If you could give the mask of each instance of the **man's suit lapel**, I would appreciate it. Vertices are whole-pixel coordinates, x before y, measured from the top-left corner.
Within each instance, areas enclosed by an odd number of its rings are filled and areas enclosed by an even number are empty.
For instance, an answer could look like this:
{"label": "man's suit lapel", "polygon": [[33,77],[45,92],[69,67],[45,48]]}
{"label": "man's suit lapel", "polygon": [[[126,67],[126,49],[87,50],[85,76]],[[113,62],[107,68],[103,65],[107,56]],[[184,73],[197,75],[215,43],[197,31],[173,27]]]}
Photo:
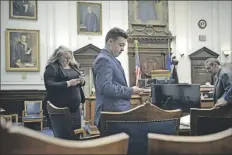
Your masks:
{"label": "man's suit lapel", "polygon": [[215,78],[214,91],[214,92],[216,96],[216,91],[219,79],[216,75]]}
{"label": "man's suit lapel", "polygon": [[125,79],[125,74],[124,70],[121,65],[120,61],[115,58],[112,58],[120,69],[121,69],[126,85],[127,84],[126,77]]}
{"label": "man's suit lapel", "polygon": [[217,91],[218,78],[219,77],[215,76],[215,80],[214,89],[214,96],[213,94],[214,99],[214,103],[216,103],[217,99],[216,101],[217,96],[217,92],[216,89]]}
{"label": "man's suit lapel", "polygon": [[115,62],[122,72],[124,79],[126,85],[127,85],[127,81],[126,81],[124,69],[122,67],[120,61],[116,59],[116,58],[111,55],[110,54],[107,50],[103,49],[102,51],[106,54],[111,57],[111,59]]}
{"label": "man's suit lapel", "polygon": [[215,77],[214,91],[214,102],[216,102],[217,94],[217,89],[219,81],[219,80],[221,69],[219,69],[219,70]]}

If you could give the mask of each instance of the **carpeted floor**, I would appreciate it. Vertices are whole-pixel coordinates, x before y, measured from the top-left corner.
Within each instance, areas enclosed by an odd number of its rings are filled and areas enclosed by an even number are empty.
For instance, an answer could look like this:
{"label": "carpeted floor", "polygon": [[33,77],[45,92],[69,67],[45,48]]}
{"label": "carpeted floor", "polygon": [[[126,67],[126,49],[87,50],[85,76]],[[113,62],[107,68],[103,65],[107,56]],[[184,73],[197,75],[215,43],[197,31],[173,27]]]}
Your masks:
{"label": "carpeted floor", "polygon": [[[46,135],[53,137],[54,137],[54,135],[52,130],[48,128],[44,128],[41,132]],[[82,114],[82,128],[84,125],[84,119]]]}
{"label": "carpeted floor", "polygon": [[[45,128],[41,131],[40,130],[40,123],[38,126],[38,123],[29,123],[24,125],[26,126],[24,127],[27,127],[33,130],[39,131],[40,132],[48,136],[54,137],[53,131],[47,127]],[[84,118],[82,114],[81,119],[82,123],[82,127],[84,127],[85,123],[84,125]]]}
{"label": "carpeted floor", "polygon": [[54,137],[53,131],[50,129],[43,129],[41,132],[46,135],[49,136]]}

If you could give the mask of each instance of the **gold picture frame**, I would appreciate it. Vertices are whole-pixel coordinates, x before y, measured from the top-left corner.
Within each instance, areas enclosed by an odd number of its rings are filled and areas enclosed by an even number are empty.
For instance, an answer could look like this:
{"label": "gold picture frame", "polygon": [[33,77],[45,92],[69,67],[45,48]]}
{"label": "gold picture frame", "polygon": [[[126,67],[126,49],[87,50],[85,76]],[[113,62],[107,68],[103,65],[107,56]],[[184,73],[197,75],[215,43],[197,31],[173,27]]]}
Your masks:
{"label": "gold picture frame", "polygon": [[6,57],[6,71],[24,71],[22,72],[29,71],[27,72],[36,71],[40,71],[40,30],[36,30],[16,29],[6,29],[5,37]]}
{"label": "gold picture frame", "polygon": [[77,2],[77,33],[80,34],[101,35],[102,33],[102,4],[100,3],[81,2]]}
{"label": "gold picture frame", "polygon": [[25,100],[24,103],[24,110],[27,111],[27,106],[25,105],[30,104],[35,104],[36,103],[40,104],[40,108],[42,111],[42,100]]}
{"label": "gold picture frame", "polygon": [[128,2],[129,12],[129,24],[131,24],[154,25],[164,26],[168,25],[168,1],[161,0],[149,1],[139,0],[135,0],[137,1],[130,1]]}
{"label": "gold picture frame", "polygon": [[38,4],[37,0],[24,1],[22,0],[9,0],[9,18],[13,19],[17,19],[32,20],[38,20]]}

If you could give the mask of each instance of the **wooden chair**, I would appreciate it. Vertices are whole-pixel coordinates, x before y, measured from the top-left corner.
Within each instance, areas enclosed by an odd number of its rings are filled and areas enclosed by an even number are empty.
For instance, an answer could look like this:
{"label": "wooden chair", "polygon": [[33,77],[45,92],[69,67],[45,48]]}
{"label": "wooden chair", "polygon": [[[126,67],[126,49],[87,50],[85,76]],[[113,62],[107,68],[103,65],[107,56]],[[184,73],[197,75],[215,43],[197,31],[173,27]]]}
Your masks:
{"label": "wooden chair", "polygon": [[0,127],[0,149],[1,147],[0,153],[3,154],[54,154],[58,155],[65,154],[73,154],[77,155],[90,154],[117,154],[121,154],[125,155],[127,153],[128,141],[129,138],[127,134],[123,133],[102,138],[92,140],[80,141],[65,140],[48,136],[36,131],[23,127],[18,126],[10,127],[3,124]]}
{"label": "wooden chair", "polygon": [[70,140],[77,140],[81,138],[82,137],[86,137],[86,131],[83,129],[77,129],[73,130],[72,128],[72,124],[71,115],[68,107],[62,108],[58,108],[48,101],[47,104],[47,109],[51,125],[53,132],[55,137]]}
{"label": "wooden chair", "polygon": [[147,154],[147,135],[149,132],[154,133],[166,134],[170,135],[174,135],[178,134],[181,114],[181,110],[163,110],[159,108],[147,101],[146,103],[134,108],[124,112],[101,112],[100,127],[100,132],[101,136],[107,136],[118,133],[123,132],[127,133],[130,137],[129,145],[128,150],[128,154],[134,154],[132,155],[139,154]]}
{"label": "wooden chair", "polygon": [[10,122],[13,126],[19,126],[23,124],[21,123],[19,123],[18,120],[18,114],[10,114],[6,115],[0,115],[0,119],[4,117],[5,119],[6,120]]}
{"label": "wooden chair", "polygon": [[213,134],[204,136],[179,136],[163,135],[151,133],[148,134],[148,155],[165,154],[185,155],[190,154],[194,155],[199,154],[203,155],[216,154],[232,154],[232,149],[231,145],[232,141],[232,128],[225,130],[218,133]]}
{"label": "wooden chair", "polygon": [[39,122],[40,124],[40,128],[42,131],[43,127],[43,114],[42,105],[42,101],[24,101],[24,111],[22,113],[22,121],[24,126],[26,122]]}
{"label": "wooden chair", "polygon": [[200,109],[192,108],[190,112],[190,135],[194,136],[201,135],[206,135],[216,133],[227,129],[232,127],[232,106],[228,106],[220,108],[211,110],[212,109]]}

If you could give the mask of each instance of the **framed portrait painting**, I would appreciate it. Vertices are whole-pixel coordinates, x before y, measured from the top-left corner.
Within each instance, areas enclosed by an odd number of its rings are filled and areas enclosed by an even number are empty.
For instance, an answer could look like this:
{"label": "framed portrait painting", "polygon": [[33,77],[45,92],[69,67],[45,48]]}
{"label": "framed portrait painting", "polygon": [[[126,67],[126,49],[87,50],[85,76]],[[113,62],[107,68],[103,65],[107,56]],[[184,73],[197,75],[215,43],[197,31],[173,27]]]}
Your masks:
{"label": "framed portrait painting", "polygon": [[40,31],[38,30],[34,30],[14,29],[6,29],[6,42],[5,40],[6,46],[6,71],[24,71],[22,72],[29,71],[40,71],[40,47],[39,49],[40,43]]}
{"label": "framed portrait painting", "polygon": [[31,0],[33,1],[25,0],[10,0],[9,3],[9,18],[13,19],[17,19],[34,20],[38,20],[37,9],[38,8],[37,5],[37,0]]}
{"label": "framed portrait painting", "polygon": [[81,2],[77,2],[77,20],[78,34],[90,34],[101,35],[102,33],[102,7],[101,3],[97,3]]}
{"label": "framed portrait painting", "polygon": [[157,25],[164,26],[168,24],[168,1],[160,0],[147,1],[143,0],[138,0],[134,1],[130,1],[128,2],[129,12],[129,24],[139,24],[146,25],[148,24],[153,25]]}

